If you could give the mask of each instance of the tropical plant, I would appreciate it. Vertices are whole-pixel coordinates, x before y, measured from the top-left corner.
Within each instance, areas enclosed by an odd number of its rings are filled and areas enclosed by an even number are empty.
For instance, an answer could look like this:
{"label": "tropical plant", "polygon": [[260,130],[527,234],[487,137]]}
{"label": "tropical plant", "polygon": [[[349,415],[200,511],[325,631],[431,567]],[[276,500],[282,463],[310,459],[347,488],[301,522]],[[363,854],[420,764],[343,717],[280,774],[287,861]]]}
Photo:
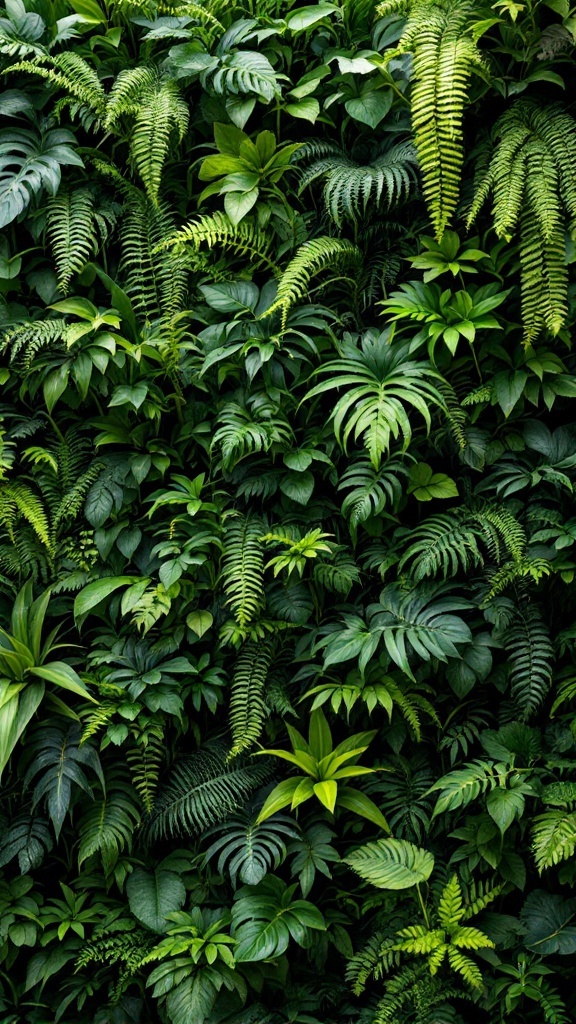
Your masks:
{"label": "tropical plant", "polygon": [[576,430],[575,281],[576,253],[575,12],[565,0],[238,0],[117,0],[1,0],[0,41],[0,1022],[12,1024],[565,1024],[576,1019],[576,724]]}

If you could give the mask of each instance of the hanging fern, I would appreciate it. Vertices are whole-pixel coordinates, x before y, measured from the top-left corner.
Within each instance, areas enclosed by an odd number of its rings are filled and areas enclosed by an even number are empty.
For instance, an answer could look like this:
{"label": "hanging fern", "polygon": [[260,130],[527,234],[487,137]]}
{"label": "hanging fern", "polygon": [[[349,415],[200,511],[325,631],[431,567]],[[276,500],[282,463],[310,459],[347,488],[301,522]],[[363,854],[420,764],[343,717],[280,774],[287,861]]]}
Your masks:
{"label": "hanging fern", "polygon": [[141,799],[145,811],[148,815],[153,811],[154,798],[157,788],[161,769],[165,759],[164,729],[161,722],[151,721],[135,735],[136,742],[135,746],[127,751],[126,758],[131,772],[132,782]]}
{"label": "hanging fern", "polygon": [[230,698],[230,720],[233,744],[229,754],[230,760],[248,748],[258,739],[268,712],[265,696],[265,683],[272,659],[273,645],[271,639],[257,642],[249,640],[240,651],[235,665]]}
{"label": "hanging fern", "polygon": [[353,275],[359,273],[362,257],[359,249],[350,242],[341,239],[321,237],[303,243],[279,279],[277,295],[273,303],[261,316],[268,316],[277,310],[281,310],[282,329],[285,329],[290,309],[308,293],[311,279],[326,269],[334,274],[348,268]]}
{"label": "hanging fern", "polygon": [[47,206],[47,234],[54,256],[58,277],[58,287],[63,294],[67,294],[73,277],[81,272],[88,261],[96,252],[101,241],[105,241],[111,226],[115,223],[116,215],[120,208],[117,204],[97,204],[95,190],[89,186],[80,186],[75,188],[60,188],[57,194],[49,199]]}
{"label": "hanging fern", "polygon": [[97,120],[101,120],[104,116],[106,105],[106,94],[96,71],[86,60],[77,53],[67,51],[54,55],[42,55],[32,61],[22,61],[8,69],[8,71],[22,71],[37,75],[58,88],[62,89],[94,115]]}
{"label": "hanging fern", "polygon": [[520,718],[526,720],[538,711],[548,692],[552,678],[553,660],[553,649],[548,630],[535,606],[528,604],[523,607],[517,607],[514,621],[503,637],[503,643],[508,655],[511,695]]}
{"label": "hanging fern", "polygon": [[239,515],[228,518],[224,534],[224,553],[222,567],[222,580],[227,599],[226,604],[231,607],[236,622],[242,630],[258,617],[263,605],[264,551],[260,539],[264,530],[262,521],[254,515]]}
{"label": "hanging fern", "polygon": [[464,155],[462,123],[471,74],[475,72],[486,73],[487,68],[470,28],[482,17],[478,4],[470,0],[385,0],[377,9],[379,16],[384,17],[394,13],[408,16],[399,47],[388,54],[389,58],[404,52],[413,52],[413,70],[411,100],[411,110],[414,138],[423,180],[423,190],[436,238],[439,242],[456,210]]}
{"label": "hanging fern", "polygon": [[567,300],[568,272],[566,265],[565,230],[566,210],[572,236],[576,238],[576,176],[573,171],[576,160],[576,122],[570,114],[549,105],[543,107],[523,97],[501,116],[493,132],[495,147],[488,169],[480,179],[468,219],[470,224],[491,191],[494,203],[494,228],[498,236],[509,241],[519,228],[522,278],[522,311],[526,340],[531,341],[545,328],[557,335],[565,322],[568,310]]}
{"label": "hanging fern", "polygon": [[172,131],[180,143],[184,137],[188,128],[189,112],[176,82],[152,67],[139,67],[121,71],[115,81],[107,101],[104,127],[108,130],[116,129],[122,117],[135,117],[130,136],[131,155],[151,202],[157,204],[163,167],[169,151]]}
{"label": "hanging fern", "polygon": [[227,752],[222,746],[212,746],[195,753],[173,765],[169,777],[159,791],[148,826],[148,834],[152,839],[198,834],[217,822],[225,820],[228,815],[242,806],[251,794],[273,778],[273,764],[263,759],[248,762],[238,759],[228,763]]}

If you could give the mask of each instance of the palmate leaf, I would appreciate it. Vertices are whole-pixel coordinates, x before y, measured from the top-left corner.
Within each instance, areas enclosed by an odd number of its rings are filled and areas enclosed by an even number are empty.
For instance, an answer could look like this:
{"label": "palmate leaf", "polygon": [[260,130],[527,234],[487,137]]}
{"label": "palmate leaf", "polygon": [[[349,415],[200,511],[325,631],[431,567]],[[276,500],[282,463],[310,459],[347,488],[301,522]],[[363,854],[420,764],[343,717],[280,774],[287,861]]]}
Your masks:
{"label": "palmate leaf", "polygon": [[409,658],[410,652],[426,662],[436,658],[445,663],[449,658],[461,658],[460,645],[468,645],[472,639],[471,630],[463,619],[453,613],[471,607],[466,599],[449,597],[444,585],[420,584],[412,590],[405,591],[399,584],[390,584],[381,592],[379,604],[369,606],[368,612],[370,632],[379,631],[389,656],[410,678],[414,677]]}
{"label": "palmate leaf", "polygon": [[434,858],[432,854],[404,840],[384,838],[368,844],[351,853],[343,859],[361,878],[378,888],[396,890],[406,889],[425,881],[429,878],[434,867]]}
{"label": "palmate leaf", "polygon": [[527,898],[522,909],[520,917],[525,930],[524,939],[525,945],[531,950],[543,956],[557,953],[561,955],[573,955],[576,951],[576,924],[572,923],[576,912],[576,900],[541,890],[534,890]]}
{"label": "palmate leaf", "polygon": [[35,816],[29,811],[22,811],[7,828],[3,828],[0,843],[0,868],[6,865],[17,856],[20,873],[24,875],[39,867],[43,860],[46,853],[52,849],[52,838],[47,822]]}
{"label": "palmate leaf", "polygon": [[303,947],[309,943],[309,930],[326,930],[323,915],[314,904],[305,900],[293,900],[297,885],[287,887],[282,880],[274,876],[268,876],[256,887],[244,887],[238,891],[232,913],[233,935],[237,943],[234,949],[235,959],[239,962],[266,960],[284,953],[291,939]]}
{"label": "palmate leaf", "polygon": [[321,395],[334,388],[347,390],[337,402],[331,415],[337,441],[346,451],[349,440],[362,437],[372,465],[376,470],[394,440],[402,438],[404,451],[412,439],[412,424],[409,412],[416,411],[421,415],[428,429],[431,425],[430,407],[446,408],[434,381],[442,379],[429,363],[412,359],[408,345],[391,344],[390,331],[379,334],[370,331],[362,337],[360,349],[350,336],[340,346],[341,358],[326,362],[318,372],[330,375],[330,379],[314,386],[306,395],[306,401]]}
{"label": "palmate leaf", "polygon": [[[68,729],[56,726],[45,726],[36,731],[28,746],[33,759],[24,779],[26,788],[36,779],[33,791],[33,807],[44,800],[58,839],[66,815],[70,807],[75,786],[92,796],[91,781],[84,769],[88,768],[96,774],[103,786],[104,778],[96,750],[87,743],[81,744],[81,728],[75,724]],[[41,779],[36,778],[41,773]]]}
{"label": "palmate leaf", "polygon": [[286,842],[288,838],[297,839],[299,834],[295,829],[293,820],[284,815],[276,814],[258,825],[250,812],[244,811],[215,826],[206,833],[206,838],[218,836],[206,850],[205,857],[207,863],[218,855],[217,868],[218,872],[229,877],[235,889],[238,879],[242,884],[257,885],[269,871],[276,870],[284,860],[287,852]]}
{"label": "palmate leaf", "polygon": [[25,210],[33,199],[44,190],[54,196],[60,185],[62,164],[83,167],[83,162],[73,149],[76,144],[75,136],[66,129],[54,129],[41,134],[35,130],[10,128],[0,131],[0,229],[9,224]]}

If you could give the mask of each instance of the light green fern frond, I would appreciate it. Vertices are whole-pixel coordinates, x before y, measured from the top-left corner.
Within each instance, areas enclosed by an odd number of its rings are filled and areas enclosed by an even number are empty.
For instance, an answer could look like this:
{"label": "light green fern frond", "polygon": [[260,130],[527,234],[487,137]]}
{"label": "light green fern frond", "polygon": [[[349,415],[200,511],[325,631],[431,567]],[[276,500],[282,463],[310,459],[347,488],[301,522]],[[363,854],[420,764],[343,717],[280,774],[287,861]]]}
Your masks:
{"label": "light green fern frond", "polygon": [[203,245],[209,249],[220,248],[251,260],[254,266],[264,264],[275,274],[279,273],[278,268],[269,257],[270,240],[264,231],[248,218],[243,218],[239,224],[234,225],[225,214],[218,212],[212,215],[204,215],[184,226],[176,233],[157,246],[158,251],[178,246],[189,246],[198,251]]}
{"label": "light green fern frond", "polygon": [[30,524],[42,545],[50,551],[53,547],[48,520],[45,509],[40,499],[27,484],[20,482],[3,482],[0,486],[0,524],[6,528],[13,542],[16,542],[15,538],[17,523],[20,517]]}
{"label": "light green fern frond", "polygon": [[392,0],[379,5],[378,14],[383,17],[396,13],[406,13],[408,17],[398,49],[390,51],[390,56],[404,52],[413,52],[413,72],[411,98],[411,109],[414,138],[423,180],[423,191],[436,238],[440,240],[457,207],[464,154],[462,122],[471,74],[475,71],[486,72],[487,68],[471,30],[472,25],[481,17],[477,4],[469,0],[405,0],[401,3]]}
{"label": "light green fern frond", "polygon": [[106,94],[96,71],[85,59],[78,54],[70,51],[65,51],[53,56],[43,55],[31,61],[23,61],[11,67],[8,71],[22,71],[37,75],[69,94],[94,113],[99,120],[104,117],[106,105]]}
{"label": "light green fern frond", "polygon": [[258,616],[263,606],[264,566],[264,550],[260,538],[263,532],[263,523],[258,517],[251,515],[239,515],[229,519],[226,524],[224,536],[224,553],[222,567],[222,580],[226,597],[226,603],[231,609],[238,626],[243,629]]}
{"label": "light green fern frond", "polygon": [[516,229],[520,230],[522,309],[526,340],[531,341],[544,327],[556,335],[566,321],[568,276],[565,252],[565,219],[568,214],[570,232],[574,238],[576,230],[576,121],[562,109],[548,105],[544,107],[523,97],[500,117],[494,130],[495,146],[489,166],[479,180],[475,199],[470,209],[468,224],[473,220],[491,191],[494,199],[494,227],[499,237],[510,241]]}
{"label": "light green fern frond", "polygon": [[540,873],[547,868],[556,865],[562,861],[572,857],[576,851],[576,812],[569,813],[559,809],[551,809],[536,817],[532,823],[532,848],[537,868]]}
{"label": "light green fern frond", "polygon": [[277,310],[281,310],[282,330],[286,327],[287,318],[291,307],[306,295],[309,290],[311,279],[327,269],[335,274],[346,268],[357,275],[361,265],[362,258],[359,248],[345,240],[323,236],[303,243],[281,276],[276,297],[272,305],[260,316],[268,316]]}
{"label": "light green fern frond", "polygon": [[189,111],[176,82],[152,67],[138,67],[121,71],[114,83],[108,99],[104,124],[108,130],[115,129],[123,116],[134,116],[135,120],[130,136],[131,156],[151,201],[157,204],[163,167],[169,151],[172,133],[181,141],[187,131],[189,119]]}
{"label": "light green fern frond", "polygon": [[94,196],[90,189],[83,187],[73,189],[61,188],[56,195],[50,198],[47,205],[47,233],[53,251],[58,277],[58,287],[63,294],[67,294],[73,276],[81,271],[97,247],[97,239],[94,217]]}

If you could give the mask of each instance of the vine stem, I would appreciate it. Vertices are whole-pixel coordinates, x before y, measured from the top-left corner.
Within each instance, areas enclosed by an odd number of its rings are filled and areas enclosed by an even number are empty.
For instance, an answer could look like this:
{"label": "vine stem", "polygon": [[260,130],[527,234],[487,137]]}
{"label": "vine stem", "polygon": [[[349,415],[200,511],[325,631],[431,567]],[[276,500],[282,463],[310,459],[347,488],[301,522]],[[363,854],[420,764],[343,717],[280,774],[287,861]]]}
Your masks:
{"label": "vine stem", "polygon": [[430,930],[430,924],[428,915],[419,882],[416,886],[418,897],[424,920],[427,929]]}

